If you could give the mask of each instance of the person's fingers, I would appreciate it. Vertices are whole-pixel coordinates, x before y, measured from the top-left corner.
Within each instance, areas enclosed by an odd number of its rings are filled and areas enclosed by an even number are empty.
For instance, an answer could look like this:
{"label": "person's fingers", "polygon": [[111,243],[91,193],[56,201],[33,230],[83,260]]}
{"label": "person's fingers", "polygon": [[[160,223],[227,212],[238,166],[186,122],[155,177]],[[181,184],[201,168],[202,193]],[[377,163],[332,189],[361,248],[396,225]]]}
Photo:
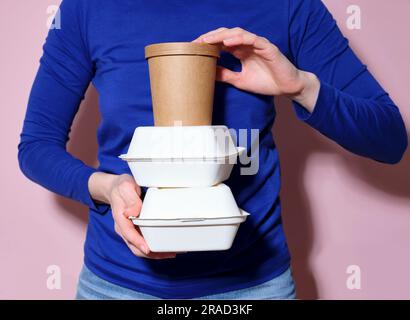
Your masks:
{"label": "person's fingers", "polygon": [[131,244],[137,248],[142,252],[147,255],[151,252],[150,251],[147,244],[142,236],[137,230],[134,225],[132,221],[127,218],[123,216],[119,215],[116,220],[116,223],[119,230],[119,234],[123,237],[126,242]]}
{"label": "person's fingers", "polygon": [[117,223],[114,223],[114,230],[118,235],[122,237],[120,228],[119,227]]}
{"label": "person's fingers", "polygon": [[221,28],[206,33],[193,41],[198,42],[203,42],[219,46],[221,50],[229,52],[237,58],[241,60],[249,54],[249,49],[245,47],[252,47],[254,51],[253,53],[259,54],[266,59],[272,59],[279,49],[267,39],[254,34],[241,28],[231,28],[233,29]]}
{"label": "person's fingers", "polygon": [[160,252],[161,253],[151,252],[148,254],[147,254],[143,252],[137,247],[133,245],[133,244],[126,241],[126,239],[124,239],[127,245],[130,249],[133,254],[140,257],[149,259],[153,259],[157,260],[162,259],[171,259],[176,257],[176,253]]}
{"label": "person's fingers", "polygon": [[226,39],[241,35],[247,34],[251,34],[251,33],[247,31],[237,27],[237,28],[228,29],[216,32],[216,33],[208,35],[203,37],[203,41],[210,44],[214,44],[221,43]]}
{"label": "person's fingers", "polygon": [[226,46],[222,43],[217,45],[221,48],[221,50],[229,53],[239,60],[241,60],[249,54],[243,47],[239,46],[234,46],[232,47]]}
{"label": "person's fingers", "polygon": [[203,42],[203,38],[210,35],[217,33],[224,30],[228,30],[227,29],[226,27],[220,27],[220,28],[213,30],[201,35],[191,42],[196,42],[200,43]]}
{"label": "person's fingers", "polygon": [[121,236],[123,240],[134,255],[141,257],[147,257],[147,255],[138,248],[131,243],[126,240],[121,234]]}
{"label": "person's fingers", "polygon": [[148,254],[144,252],[139,248],[132,243],[128,241],[125,237],[120,234],[121,237],[126,244],[134,255],[144,258],[153,259],[169,259],[174,258],[176,257],[176,253],[170,252],[160,252],[162,253],[150,252]]}
{"label": "person's fingers", "polygon": [[206,35],[202,38],[204,42],[211,43],[218,43],[223,41],[224,39],[232,37],[243,33],[248,32],[238,27],[234,28],[227,29],[219,30],[215,32]]}
{"label": "person's fingers", "polygon": [[127,226],[120,226],[121,230],[121,233],[126,240],[137,248],[142,252],[147,255],[151,252],[150,251],[143,237],[137,233],[134,226],[131,227]]}
{"label": "person's fingers", "polygon": [[133,180],[135,182],[134,185],[134,189],[139,197],[141,197],[141,187]]}
{"label": "person's fingers", "polygon": [[226,68],[219,66],[217,66],[216,79],[218,81],[228,83],[235,86],[238,86],[240,78],[240,72],[235,72]]}
{"label": "person's fingers", "polygon": [[278,62],[284,60],[284,57],[279,48],[273,44],[267,39],[262,37],[255,36],[251,34],[242,34],[237,36],[223,40],[223,50],[229,52],[238,59],[242,61],[242,60],[250,55],[255,54],[259,56],[267,61],[274,61]]}
{"label": "person's fingers", "polygon": [[268,48],[277,49],[277,47],[273,44],[266,38],[264,37],[260,37],[258,36],[255,40],[254,44],[253,45],[255,49],[260,50],[264,50]]}
{"label": "person's fingers", "polygon": [[255,53],[259,54],[266,59],[270,59],[277,56],[278,48],[267,39],[256,35],[240,28],[234,28],[220,31],[210,35],[203,38],[203,41],[210,44],[215,44],[220,45],[221,49],[230,53],[234,55],[236,58],[241,59],[249,53],[245,47],[252,47]]}
{"label": "person's fingers", "polygon": [[[174,252],[154,252],[150,251],[146,256],[147,258],[158,259],[174,258],[176,257],[176,253]],[[143,237],[141,231],[139,227],[136,227],[136,230],[143,239]],[[145,242],[145,239],[144,240]]]}
{"label": "person's fingers", "polygon": [[230,49],[237,51],[240,55],[241,49],[235,49],[235,47],[242,46],[252,46],[256,53],[259,51],[274,50],[276,47],[265,38],[257,36],[253,34],[248,33],[246,34],[242,34],[231,37],[223,40],[223,44],[226,51],[230,51]]}
{"label": "person's fingers", "polygon": [[139,229],[135,227],[131,221],[124,217],[123,220],[121,217],[120,221],[117,221],[115,228],[124,241],[132,251],[132,252],[138,256],[153,259],[158,259],[175,258],[177,253],[159,253],[151,252],[142,235]]}
{"label": "person's fingers", "polygon": [[121,237],[124,242],[129,248],[132,252],[133,254],[142,257],[147,257],[147,255],[140,249],[126,239],[122,233],[122,231],[118,224],[116,223],[115,222],[114,228],[117,234]]}
{"label": "person's fingers", "polygon": [[241,45],[249,45],[254,46],[255,43],[258,36],[255,35],[250,33],[243,33],[235,35],[234,35],[230,37],[223,39],[223,43],[224,45],[229,47]]}

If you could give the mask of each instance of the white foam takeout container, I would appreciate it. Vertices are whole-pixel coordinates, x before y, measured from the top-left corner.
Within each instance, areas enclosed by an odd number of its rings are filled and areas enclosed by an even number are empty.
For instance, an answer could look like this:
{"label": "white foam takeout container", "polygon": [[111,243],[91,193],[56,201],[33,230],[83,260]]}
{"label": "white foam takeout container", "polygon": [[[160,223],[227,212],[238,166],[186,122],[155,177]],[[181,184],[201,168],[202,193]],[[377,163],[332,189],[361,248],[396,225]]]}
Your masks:
{"label": "white foam takeout container", "polygon": [[199,251],[225,250],[230,248],[236,235],[240,223],[244,222],[249,214],[238,208],[230,188],[222,183],[216,186],[203,188],[181,188],[177,189],[159,188],[149,188],[145,196],[139,218],[130,217],[135,225],[139,226],[144,237],[151,250],[155,252],[176,252]]}
{"label": "white foam takeout container", "polygon": [[230,132],[226,126],[180,126],[166,127],[142,126],[136,128],[129,146],[128,152],[124,157],[128,159],[144,159],[148,160],[163,159],[189,159],[196,158],[209,159],[221,158],[235,154],[237,150]]}
{"label": "white foam takeout container", "polygon": [[127,154],[119,157],[127,162],[135,179],[140,186],[149,187],[202,187],[215,185],[228,179],[239,156],[244,152],[245,148],[235,146],[231,134],[226,126],[187,126],[183,127],[139,127],[135,129]]}
{"label": "white foam takeout container", "polygon": [[249,214],[240,209],[240,215],[232,217],[196,218],[174,219],[150,219],[136,218],[132,219],[133,223],[140,227],[141,232],[152,252],[180,252],[203,251],[210,251],[227,250],[231,247],[239,227],[240,223],[244,222]]}
{"label": "white foam takeout container", "polygon": [[180,160],[166,159],[149,160],[141,159],[130,159],[126,157],[120,156],[120,158],[126,161],[136,181],[140,186],[149,187],[205,187],[215,185],[228,179],[237,160],[237,157],[243,153],[244,148],[238,148],[237,152],[224,158],[204,159],[178,159]]}

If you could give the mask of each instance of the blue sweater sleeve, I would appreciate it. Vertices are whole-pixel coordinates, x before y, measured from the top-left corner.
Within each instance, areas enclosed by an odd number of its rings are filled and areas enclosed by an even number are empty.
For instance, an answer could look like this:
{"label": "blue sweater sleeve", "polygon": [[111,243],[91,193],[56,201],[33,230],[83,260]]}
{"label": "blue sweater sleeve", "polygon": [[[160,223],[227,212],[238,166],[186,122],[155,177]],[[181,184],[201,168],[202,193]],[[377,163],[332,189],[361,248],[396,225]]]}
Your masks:
{"label": "blue sweater sleeve", "polygon": [[64,0],[60,6],[61,18],[61,29],[51,29],[45,43],[39,69],[35,78],[30,95],[19,146],[18,147],[18,158],[21,170],[28,178],[52,191],[64,196],[74,199],[96,210],[105,210],[106,206],[100,206],[94,203],[88,191],[88,178],[97,170],[87,166],[82,162],[69,154],[66,150],[70,128],[81,101],[93,75],[93,65],[87,53],[82,26],[82,11],[77,0]]}
{"label": "blue sweater sleeve", "polygon": [[298,68],[316,74],[322,84],[316,106],[311,114],[300,105],[294,102],[294,106],[298,117],[348,150],[363,156],[387,163],[398,163],[407,147],[407,133],[400,112],[389,96],[372,76],[350,48],[348,42],[342,35],[329,11],[320,0],[290,0],[289,31],[289,38],[291,58]]}

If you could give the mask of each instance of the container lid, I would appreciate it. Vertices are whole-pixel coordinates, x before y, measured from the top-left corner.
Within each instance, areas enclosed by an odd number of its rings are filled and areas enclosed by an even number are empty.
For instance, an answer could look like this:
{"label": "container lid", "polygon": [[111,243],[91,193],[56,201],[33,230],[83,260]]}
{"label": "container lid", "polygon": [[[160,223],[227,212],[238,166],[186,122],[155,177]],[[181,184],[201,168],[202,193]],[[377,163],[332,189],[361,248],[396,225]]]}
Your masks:
{"label": "container lid", "polygon": [[119,158],[125,161],[130,162],[156,162],[167,163],[196,162],[213,162],[227,164],[227,163],[232,164],[237,164],[237,157],[242,155],[246,149],[243,147],[237,147],[235,152],[222,156],[207,156],[189,157],[185,157],[175,158],[177,157],[169,158],[156,157],[151,158],[132,156],[125,154],[120,155]]}
{"label": "container lid", "polygon": [[169,42],[165,43],[152,44],[145,47],[145,58],[148,59],[152,57],[158,56],[171,55],[196,55],[209,56],[219,58],[220,54],[220,50],[217,46],[203,43],[183,42]]}
{"label": "container lid", "polygon": [[209,187],[183,188],[149,188],[144,199],[140,214],[140,218],[149,219],[179,219],[202,218],[229,217],[240,216],[241,214],[230,188],[224,184],[220,184],[215,186]]}
{"label": "container lid", "polygon": [[240,209],[241,213],[239,216],[227,217],[200,218],[166,219],[149,219],[132,217],[128,218],[134,223],[134,225],[146,227],[170,227],[174,226],[177,227],[200,226],[215,226],[232,225],[239,224],[245,221],[248,215],[250,214]]}
{"label": "container lid", "polygon": [[178,126],[166,127],[142,126],[136,128],[132,137],[127,154],[120,157],[125,160],[130,159],[172,159],[213,158],[219,158],[237,154],[240,150],[236,147],[231,133],[226,126]]}

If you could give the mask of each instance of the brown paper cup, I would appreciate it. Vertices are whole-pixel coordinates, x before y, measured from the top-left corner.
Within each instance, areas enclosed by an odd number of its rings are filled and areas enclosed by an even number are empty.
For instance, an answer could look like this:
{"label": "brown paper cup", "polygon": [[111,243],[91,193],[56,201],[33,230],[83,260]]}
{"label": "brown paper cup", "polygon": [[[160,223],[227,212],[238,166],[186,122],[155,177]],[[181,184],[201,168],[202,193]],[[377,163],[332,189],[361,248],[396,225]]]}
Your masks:
{"label": "brown paper cup", "polygon": [[219,56],[219,51],[218,47],[211,45],[186,42],[177,42],[173,43],[163,43],[150,45],[145,47],[145,56],[148,60],[153,108],[155,126],[168,126],[181,125],[185,126],[206,125],[211,125],[212,121],[212,115],[216,68],[216,63]]}

